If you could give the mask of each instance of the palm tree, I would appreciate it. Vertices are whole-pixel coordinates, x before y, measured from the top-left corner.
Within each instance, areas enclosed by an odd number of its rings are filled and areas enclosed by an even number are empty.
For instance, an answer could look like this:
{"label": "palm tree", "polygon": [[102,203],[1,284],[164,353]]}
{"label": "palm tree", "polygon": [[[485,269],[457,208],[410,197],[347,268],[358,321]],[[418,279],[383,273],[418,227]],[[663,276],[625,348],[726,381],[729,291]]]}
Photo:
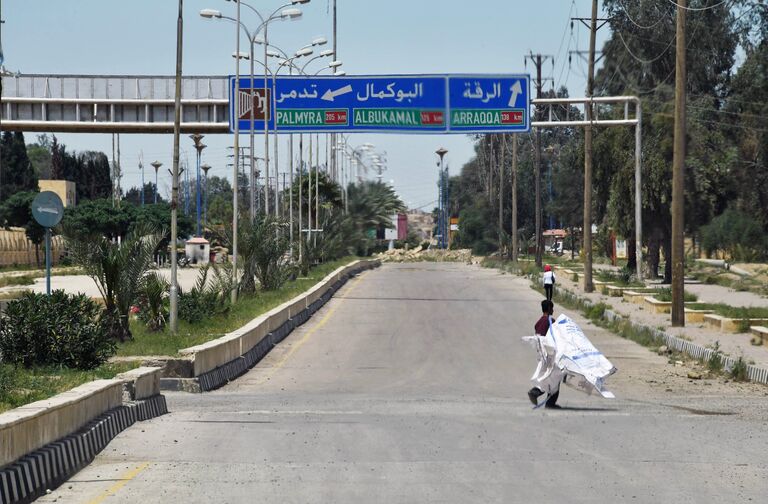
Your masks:
{"label": "palm tree", "polygon": [[374,237],[368,235],[370,230],[375,230],[381,226],[392,227],[391,216],[405,210],[405,206],[396,194],[391,186],[377,181],[366,181],[359,185],[349,185],[348,190],[348,213],[346,218],[350,219],[356,232],[356,236],[352,238],[357,242],[358,253],[366,256],[371,243]]}
{"label": "palm tree", "polygon": [[132,338],[129,323],[129,314],[132,305],[137,301],[145,276],[153,264],[153,256],[163,237],[161,233],[152,230],[139,228],[128,234],[120,244],[111,241],[102,235],[87,234],[70,228],[63,231],[71,254],[75,262],[80,265],[95,282],[104,300],[105,310],[104,316],[110,335],[119,341],[124,341]]}
{"label": "palm tree", "polygon": [[[287,235],[287,224],[281,219],[270,216],[258,215],[253,220],[246,218],[242,219],[238,226],[238,258],[242,261],[243,271],[238,291],[245,294],[253,294],[257,291],[256,278],[262,290],[273,290],[279,288],[287,278],[289,274],[287,253],[291,247]],[[227,243],[232,244],[232,234],[230,230],[224,239]]]}

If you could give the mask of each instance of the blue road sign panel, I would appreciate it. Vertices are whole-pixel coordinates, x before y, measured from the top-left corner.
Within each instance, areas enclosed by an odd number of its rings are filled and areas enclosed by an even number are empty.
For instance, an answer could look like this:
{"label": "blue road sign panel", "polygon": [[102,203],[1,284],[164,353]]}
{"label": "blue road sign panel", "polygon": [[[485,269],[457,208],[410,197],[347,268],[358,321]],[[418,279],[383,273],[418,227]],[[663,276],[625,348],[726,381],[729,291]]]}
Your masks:
{"label": "blue road sign panel", "polygon": [[[280,133],[299,132],[346,132],[465,133],[487,131],[526,131],[529,127],[529,76],[508,76],[393,75],[389,76],[360,76],[326,77],[286,76],[264,82],[263,78],[240,77],[239,109],[236,115],[234,105],[235,77],[230,78],[230,126],[233,131],[236,118],[241,132],[265,130],[265,119],[268,130]],[[453,115],[454,94],[458,113]]]}
{"label": "blue road sign panel", "polygon": [[449,119],[449,128],[451,132],[507,132],[511,131],[524,132],[530,129],[529,75],[468,75],[448,76],[450,118]]}

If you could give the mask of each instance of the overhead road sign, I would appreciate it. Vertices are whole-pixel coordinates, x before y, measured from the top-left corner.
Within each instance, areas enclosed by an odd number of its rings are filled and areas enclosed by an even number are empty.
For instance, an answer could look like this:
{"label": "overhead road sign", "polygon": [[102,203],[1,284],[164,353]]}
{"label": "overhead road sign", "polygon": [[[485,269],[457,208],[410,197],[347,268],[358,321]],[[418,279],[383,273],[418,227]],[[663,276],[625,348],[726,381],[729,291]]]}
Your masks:
{"label": "overhead road sign", "polygon": [[[529,75],[394,75],[390,76],[360,76],[326,77],[288,76],[278,77],[274,90],[271,78],[265,91],[263,77],[240,77],[240,98],[237,116],[241,133],[250,131],[252,124],[255,131],[263,133],[265,116],[268,129],[280,133],[327,132],[466,133],[496,131],[519,132],[528,131],[530,126],[529,107]],[[235,78],[230,77],[230,102],[234,103]],[[230,106],[230,128],[234,131],[235,107]]]}
{"label": "overhead road sign", "polygon": [[526,132],[530,129],[529,76],[525,75],[512,76],[508,75],[486,76],[468,75],[464,76],[448,76],[450,117],[449,128],[451,132],[458,133],[497,132]]}

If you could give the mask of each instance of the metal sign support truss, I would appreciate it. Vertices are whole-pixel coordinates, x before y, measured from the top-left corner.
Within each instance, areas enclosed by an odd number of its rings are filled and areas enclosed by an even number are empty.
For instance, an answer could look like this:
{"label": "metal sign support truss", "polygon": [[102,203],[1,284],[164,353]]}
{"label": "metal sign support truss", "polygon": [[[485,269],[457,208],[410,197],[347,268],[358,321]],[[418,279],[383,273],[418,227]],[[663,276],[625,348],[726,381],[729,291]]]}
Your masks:
{"label": "metal sign support truss", "polygon": [[[641,191],[642,175],[641,171],[642,147],[642,110],[640,98],[633,96],[617,96],[611,97],[533,99],[532,105],[544,108],[546,120],[531,122],[533,128],[582,127],[588,126],[599,127],[634,126],[635,130],[635,233],[637,272],[638,279],[643,280],[642,263],[642,202]],[[571,119],[569,115],[571,107],[580,107],[585,108],[589,104],[593,106],[593,120]],[[623,119],[600,119],[600,107],[610,107],[611,117],[615,117],[616,106],[623,106],[624,115]],[[566,112],[565,117],[559,117],[555,109],[564,107]],[[587,115],[582,113],[582,118]]]}

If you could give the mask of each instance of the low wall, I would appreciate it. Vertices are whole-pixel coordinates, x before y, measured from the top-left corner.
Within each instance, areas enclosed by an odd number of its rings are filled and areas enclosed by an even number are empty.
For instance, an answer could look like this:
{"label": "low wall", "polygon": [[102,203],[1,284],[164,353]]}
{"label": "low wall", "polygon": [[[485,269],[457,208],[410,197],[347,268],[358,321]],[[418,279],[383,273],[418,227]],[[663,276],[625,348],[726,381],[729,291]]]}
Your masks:
{"label": "low wall", "polygon": [[203,344],[180,350],[181,355],[192,358],[194,374],[200,381],[200,388],[205,391],[218,387],[245,371],[256,363],[275,345],[287,336],[292,329],[306,321],[349,277],[360,272],[380,265],[380,261],[376,259],[355,261],[332,272],[312,288],[251,321],[246,325],[219,338]]}
{"label": "low wall", "polygon": [[25,455],[52,442],[76,432],[89,422],[108,411],[123,405],[123,390],[131,389],[139,392],[130,397],[134,400],[145,399],[159,394],[159,368],[140,368],[124,374],[114,379],[91,381],[45,400],[34,402],[0,414],[0,468]]}

